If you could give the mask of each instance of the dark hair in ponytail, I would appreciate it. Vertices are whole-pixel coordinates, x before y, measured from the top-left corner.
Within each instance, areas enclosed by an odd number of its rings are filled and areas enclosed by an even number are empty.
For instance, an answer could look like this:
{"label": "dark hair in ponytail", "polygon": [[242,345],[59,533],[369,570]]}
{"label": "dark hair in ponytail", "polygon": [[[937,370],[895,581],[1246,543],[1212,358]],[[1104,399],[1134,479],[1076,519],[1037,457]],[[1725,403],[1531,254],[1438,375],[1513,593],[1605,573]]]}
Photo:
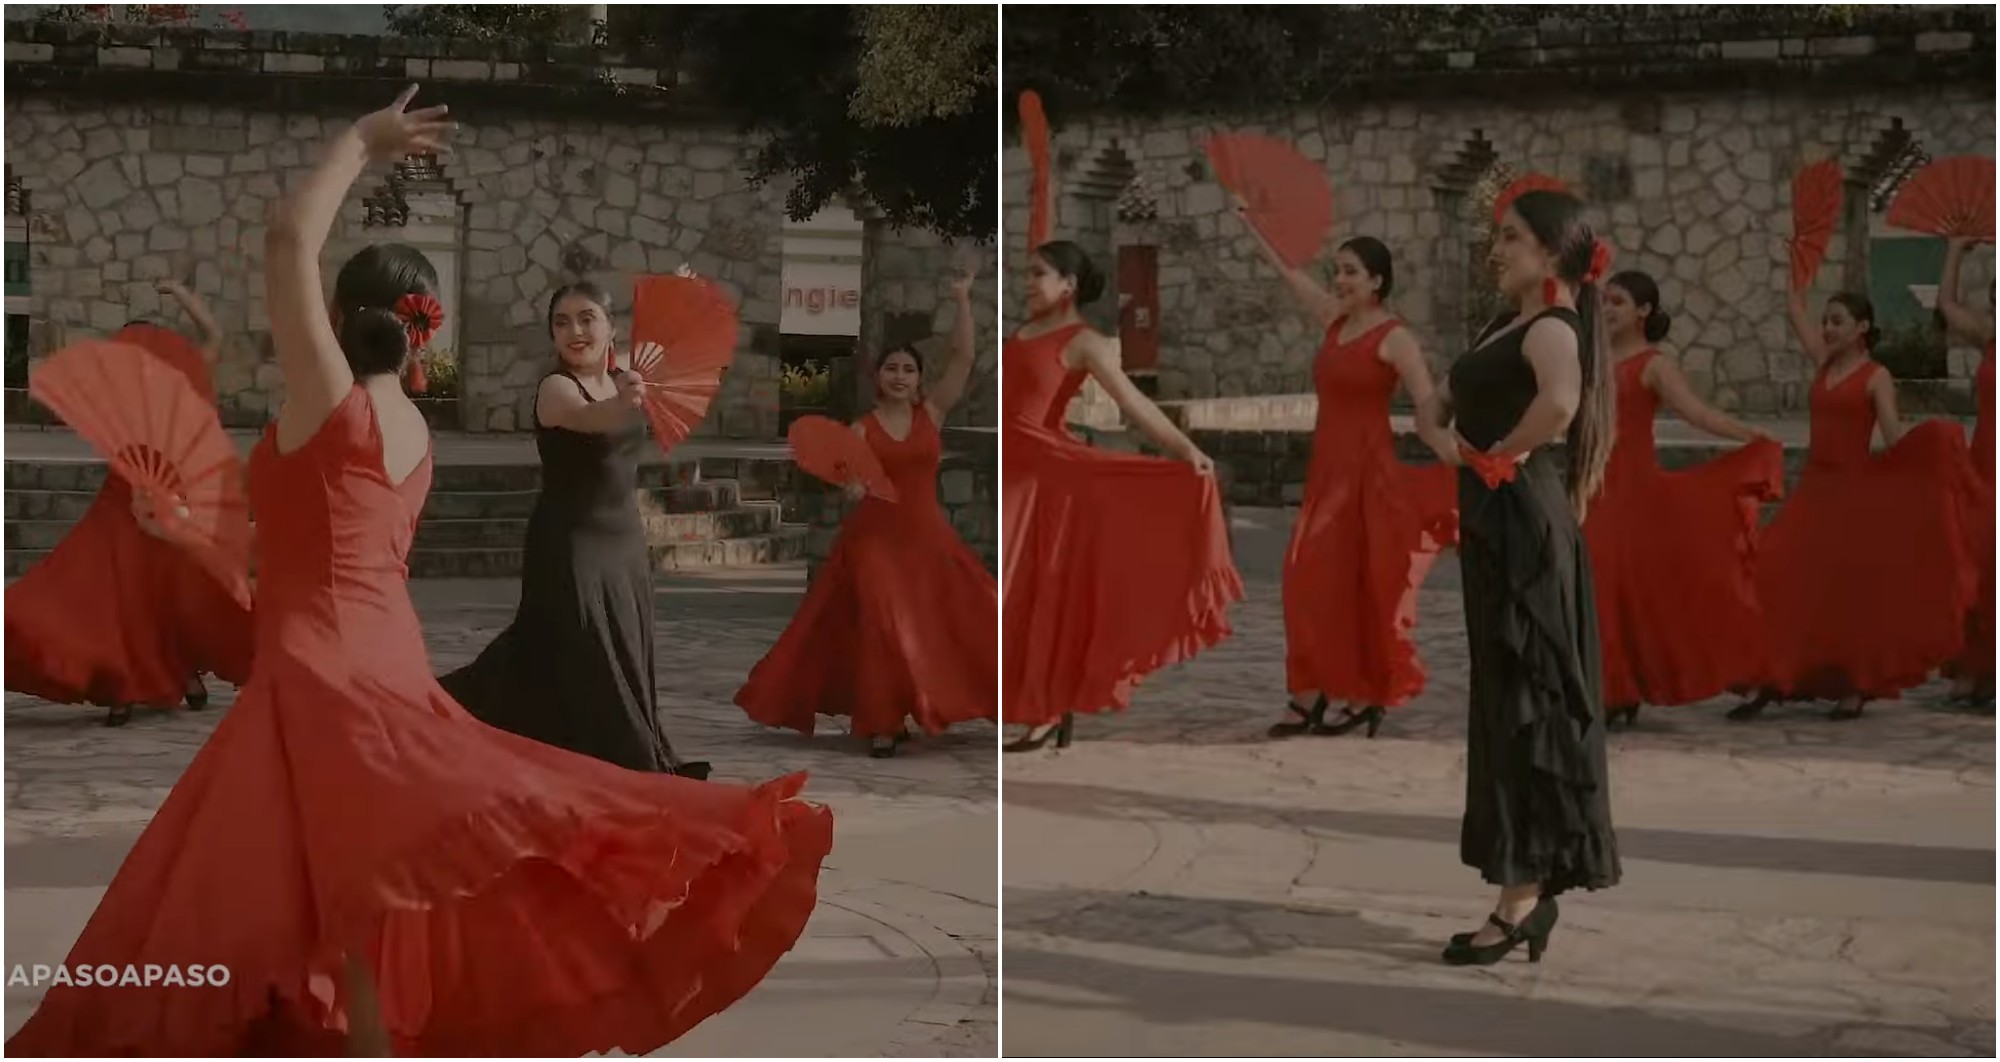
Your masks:
{"label": "dark hair in ponytail", "polygon": [[1078,306],[1090,304],[1102,295],[1105,285],[1105,278],[1082,248],[1073,242],[1065,240],[1055,240],[1042,245],[1034,252],[1061,276],[1073,279],[1076,284],[1075,300]]}
{"label": "dark hair in ponytail", "polygon": [[427,295],[435,298],[439,284],[436,270],[422,252],[407,244],[385,243],[369,245],[349,258],[336,276],[333,299],[338,340],[351,371],[357,379],[399,373],[411,353],[410,324],[395,309],[405,295]]}
{"label": "dark hair in ponytail", "polygon": [[1565,193],[1537,189],[1519,196],[1513,207],[1540,244],[1554,256],[1558,279],[1577,288],[1576,306],[1580,321],[1579,350],[1581,373],[1581,399],[1566,434],[1567,492],[1574,513],[1580,521],[1602,484],[1613,443],[1615,398],[1608,346],[1601,321],[1601,294],[1598,283],[1585,283],[1597,251],[1597,237],[1585,219],[1583,201]]}
{"label": "dark hair in ponytail", "polygon": [[1649,274],[1635,269],[1614,274],[1607,282],[1607,286],[1616,286],[1628,294],[1635,305],[1646,307],[1647,312],[1641,321],[1642,334],[1648,343],[1657,343],[1667,336],[1672,319],[1660,306],[1660,295],[1657,283]]}
{"label": "dark hair in ponytail", "polygon": [[1865,295],[1855,292],[1842,291],[1829,297],[1828,303],[1840,305],[1858,322],[1866,322],[1867,327],[1864,337],[1865,347],[1871,354],[1881,339],[1881,331],[1876,322],[1875,311],[1871,300]]}

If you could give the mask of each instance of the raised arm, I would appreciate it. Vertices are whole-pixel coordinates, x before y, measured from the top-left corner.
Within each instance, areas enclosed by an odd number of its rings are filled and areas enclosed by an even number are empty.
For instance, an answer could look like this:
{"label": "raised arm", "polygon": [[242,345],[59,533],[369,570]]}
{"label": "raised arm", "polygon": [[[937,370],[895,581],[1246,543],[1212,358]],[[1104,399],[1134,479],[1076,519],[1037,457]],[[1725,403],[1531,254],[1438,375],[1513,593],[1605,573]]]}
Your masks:
{"label": "raised arm", "polygon": [[155,287],[159,293],[170,296],[179,304],[198,330],[197,344],[204,362],[212,367],[219,359],[223,334],[209,307],[201,297],[178,280],[170,279],[161,282]]}
{"label": "raised arm", "polygon": [[1878,428],[1886,446],[1894,446],[1909,429],[1900,418],[1893,377],[1887,370],[1874,371],[1867,387],[1869,396],[1874,406]]}
{"label": "raised arm", "polygon": [[1828,355],[1818,328],[1809,313],[1803,292],[1792,291],[1788,299],[1788,318],[1795,336],[1799,339],[1808,360],[1817,369],[1823,365]]}
{"label": "raised arm", "polygon": [[1105,390],[1119,408],[1156,446],[1169,455],[1192,465],[1203,475],[1213,474],[1214,463],[1194,445],[1149,398],[1139,391],[1122,369],[1122,350],[1117,340],[1087,329],[1070,343],[1078,365],[1086,370]]}
{"label": "raised arm", "polygon": [[926,401],[934,421],[940,423],[963,397],[975,362],[975,322],[971,302],[971,290],[974,278],[968,270],[953,278],[951,286],[956,309],[950,355],[935,385],[928,390]]}
{"label": "raised arm", "polygon": [[1762,433],[1708,405],[1695,393],[1683,374],[1672,360],[1662,355],[1654,357],[1645,368],[1642,379],[1676,415],[1691,425],[1713,436],[1743,442],[1759,437]]}
{"label": "raised arm", "polygon": [[1995,331],[1992,319],[1972,311],[1960,299],[1961,272],[1964,257],[1975,241],[1961,238],[1949,241],[1944,262],[1937,299],[1937,308],[1951,330],[1966,339],[1982,344],[1993,343]]}
{"label": "raised arm", "polygon": [[1287,264],[1260,230],[1250,221],[1240,200],[1235,213],[1251,234],[1263,257],[1277,271],[1296,300],[1319,324],[1322,330],[1331,325],[1338,315],[1337,300],[1302,271]]}
{"label": "raised arm", "polygon": [[344,197],[370,162],[438,150],[449,127],[443,105],[410,113],[405,109],[418,90],[413,84],[388,107],[365,116],[329,140],[318,165],[273,207],[265,240],[267,300],[274,348],[287,393],[278,416],[280,434],[296,442],[315,432],[355,382],[325,307],[319,258]]}
{"label": "raised arm", "polygon": [[1579,408],[1581,397],[1582,371],[1577,333],[1559,320],[1543,319],[1529,326],[1522,343],[1524,355],[1536,377],[1537,393],[1515,426],[1490,452],[1507,457],[1519,457],[1561,438]]}

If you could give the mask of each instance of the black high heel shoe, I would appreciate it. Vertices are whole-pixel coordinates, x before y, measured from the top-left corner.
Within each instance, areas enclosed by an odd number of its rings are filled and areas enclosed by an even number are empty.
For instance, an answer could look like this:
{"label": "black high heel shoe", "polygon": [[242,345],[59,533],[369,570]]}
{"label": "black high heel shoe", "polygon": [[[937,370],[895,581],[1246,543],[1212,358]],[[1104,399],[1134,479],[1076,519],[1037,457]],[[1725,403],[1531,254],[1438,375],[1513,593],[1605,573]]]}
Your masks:
{"label": "black high heel shoe", "polygon": [[107,727],[121,727],[126,725],[131,721],[133,713],[132,705],[127,704],[111,706],[108,710],[103,724]]}
{"label": "black high heel shoe", "polygon": [[1500,940],[1488,945],[1476,945],[1472,943],[1477,934],[1459,934],[1454,936],[1441,955],[1447,965],[1462,966],[1472,965],[1487,966],[1500,962],[1517,946],[1527,943],[1529,962],[1539,963],[1547,948],[1550,936],[1560,914],[1554,897],[1544,897],[1519,924],[1509,923],[1496,913],[1489,914],[1487,922],[1504,933]]}
{"label": "black high heel shoe", "polygon": [[1726,720],[1740,722],[1757,718],[1774,700],[1769,692],[1762,692],[1726,712]]}
{"label": "black high heel shoe", "polygon": [[209,694],[205,686],[196,680],[195,684],[184,693],[184,700],[186,707],[190,710],[199,711],[208,707],[209,701]]}
{"label": "black high heel shoe", "polygon": [[1385,708],[1371,705],[1358,711],[1344,707],[1338,720],[1315,727],[1313,732],[1318,735],[1339,736],[1365,726],[1367,738],[1373,739],[1386,715]]}
{"label": "black high heel shoe", "polygon": [[1060,723],[1046,727],[1037,735],[1032,729],[1026,734],[1012,742],[1003,745],[1002,749],[1004,753],[1032,752],[1040,749],[1053,737],[1058,749],[1066,748],[1071,744],[1073,733],[1074,713],[1065,713]]}
{"label": "black high heel shoe", "polygon": [[1861,718],[1867,699],[1862,697],[1855,700],[1850,708],[1844,700],[1828,712],[1827,718],[1832,721],[1849,721]]}
{"label": "black high heel shoe", "polygon": [[685,761],[671,769],[671,773],[677,776],[697,780],[704,781],[709,778],[712,768],[708,761]]}
{"label": "black high heel shoe", "polygon": [[1607,710],[1607,724],[1616,724],[1622,716],[1624,726],[1629,729],[1635,726],[1641,706],[1637,704],[1613,707]]}
{"label": "black high heel shoe", "polygon": [[871,758],[883,759],[892,758],[896,755],[900,747],[908,738],[907,733],[899,733],[891,736],[879,736],[871,738],[869,754]]}
{"label": "black high heel shoe", "polygon": [[1282,721],[1271,725],[1266,733],[1273,738],[1285,738],[1320,729],[1324,724],[1324,717],[1329,705],[1325,695],[1320,695],[1310,709],[1300,707],[1297,703],[1288,700],[1286,706],[1288,712],[1298,717],[1298,721]]}

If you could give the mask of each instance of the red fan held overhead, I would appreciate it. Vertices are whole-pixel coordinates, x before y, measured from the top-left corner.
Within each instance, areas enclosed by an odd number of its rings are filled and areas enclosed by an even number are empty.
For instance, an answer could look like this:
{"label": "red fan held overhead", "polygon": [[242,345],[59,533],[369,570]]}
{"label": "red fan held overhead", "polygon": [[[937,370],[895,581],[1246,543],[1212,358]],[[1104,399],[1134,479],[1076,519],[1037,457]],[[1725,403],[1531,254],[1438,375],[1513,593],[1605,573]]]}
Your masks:
{"label": "red fan held overhead", "polygon": [[148,500],[163,535],[187,552],[246,608],[251,604],[248,576],[252,535],[243,464],[237,450],[222,428],[215,410],[177,369],[135,345],[92,340],[66,347],[36,368],[30,378],[30,395],[54,412],[105,457],[112,471]]}
{"label": "red fan held overhead", "polygon": [[1290,144],[1257,134],[1231,133],[1211,136],[1205,148],[1218,181],[1243,201],[1247,218],[1287,265],[1296,268],[1308,263],[1319,253],[1332,222],[1332,190],[1324,169],[1298,153]]}
{"label": "red fan held overhead", "polygon": [[1825,256],[1837,226],[1843,203],[1842,176],[1838,161],[1826,159],[1805,168],[1794,177],[1792,188],[1792,211],[1793,233],[1791,240],[1790,267],[1791,291],[1802,292],[1810,287]]}
{"label": "red fan held overhead", "polygon": [[643,404],[657,441],[664,453],[689,436],[703,419],[735,354],[738,325],[737,313],[728,296],[712,282],[693,276],[660,275],[640,277],[635,286],[632,330],[633,348],[628,368],[638,373],[643,381]]}
{"label": "red fan held overhead", "polygon": [[804,416],[795,421],[788,432],[788,440],[798,466],[815,477],[840,486],[859,482],[869,494],[890,502],[897,501],[897,493],[878,459],[866,442],[849,426],[823,416]]}
{"label": "red fan held overhead", "polygon": [[1569,190],[1565,184],[1554,177],[1539,173],[1530,173],[1517,179],[1500,192],[1493,204],[1493,224],[1497,226],[1518,199],[1524,194],[1534,191],[1546,191],[1569,194]]}
{"label": "red fan held overhead", "polygon": [[1888,208],[1887,221],[1901,228],[1948,238],[1963,238],[1995,243],[1995,160],[1981,156],[1955,156],[1935,160],[1905,181]]}
{"label": "red fan held overhead", "polygon": [[1031,90],[1022,94],[1018,103],[1024,146],[1031,162],[1031,173],[1029,198],[1028,249],[1030,254],[1050,239],[1053,224],[1050,152],[1050,129],[1039,95]]}

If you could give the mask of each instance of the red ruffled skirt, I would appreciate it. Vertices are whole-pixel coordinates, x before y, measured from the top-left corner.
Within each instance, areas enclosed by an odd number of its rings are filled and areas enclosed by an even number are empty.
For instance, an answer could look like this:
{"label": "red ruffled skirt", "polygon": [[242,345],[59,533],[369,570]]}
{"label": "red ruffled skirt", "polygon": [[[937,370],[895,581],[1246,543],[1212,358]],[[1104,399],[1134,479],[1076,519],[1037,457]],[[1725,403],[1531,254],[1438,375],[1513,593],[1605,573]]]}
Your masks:
{"label": "red ruffled skirt", "polygon": [[1912,428],[1893,448],[1850,466],[1808,466],[1791,498],[1760,538],[1757,579],[1768,652],[1763,683],[1781,695],[1801,698],[1896,697],[1960,654],[1978,589],[1978,565],[1971,553],[1980,488],[1968,458],[1963,432],[1954,425],[1929,421]]}
{"label": "red ruffled skirt", "polygon": [[1740,686],[1762,666],[1764,627],[1756,586],[1756,554],[1761,506],[1783,495],[1783,450],[1777,442],[1762,438],[1690,469],[1667,471],[1650,462],[1614,464],[1603,491],[1590,507],[1584,529],[1595,584],[1606,707],[1691,704]]}
{"label": "red ruffled skirt", "polygon": [[997,584],[936,508],[869,498],[847,517],[833,549],[783,635],[750,675],[734,700],[756,722],[813,734],[817,715],[849,715],[852,734],[887,737],[902,732],[907,717],[928,733],[940,733],[952,724],[996,717]]}
{"label": "red ruffled skirt", "polygon": [[53,988],[6,1048],[9,1055],[340,1055],[347,1011],[343,971],[348,948],[368,962],[397,1054],[483,1057],[653,1051],[744,995],[798,939],[814,907],[817,872],[832,842],[829,813],[794,799],[804,778],[795,775],[752,789],[626,770],[487,727],[471,718],[431,681],[420,656],[363,674],[329,654],[327,666],[271,652],[138,840],[68,958],[69,965],[222,964],[231,972],[225,988]]}
{"label": "red ruffled skirt", "polygon": [[1317,691],[1334,702],[1397,706],[1421,692],[1426,678],[1413,641],[1417,592],[1442,548],[1456,541],[1456,476],[1448,465],[1408,466],[1386,453],[1316,473],[1293,529],[1283,572],[1287,689],[1293,692]]}
{"label": "red ruffled skirt", "polygon": [[238,686],[248,679],[254,644],[252,614],[175,545],[145,534],[131,514],[132,493],[125,481],[110,475],[85,514],[51,552],[5,591],[5,688],[59,703],[171,706],[183,700],[190,679],[206,671]]}
{"label": "red ruffled skirt", "polygon": [[1230,555],[1227,525],[1216,483],[1183,463],[1098,449],[1053,430],[1016,423],[1006,428],[1003,468],[1002,650],[1003,718],[1008,723],[1039,725],[1056,721],[1066,713],[1122,710],[1136,684],[1148,673],[1191,656],[1230,634],[1227,610],[1244,592]]}

